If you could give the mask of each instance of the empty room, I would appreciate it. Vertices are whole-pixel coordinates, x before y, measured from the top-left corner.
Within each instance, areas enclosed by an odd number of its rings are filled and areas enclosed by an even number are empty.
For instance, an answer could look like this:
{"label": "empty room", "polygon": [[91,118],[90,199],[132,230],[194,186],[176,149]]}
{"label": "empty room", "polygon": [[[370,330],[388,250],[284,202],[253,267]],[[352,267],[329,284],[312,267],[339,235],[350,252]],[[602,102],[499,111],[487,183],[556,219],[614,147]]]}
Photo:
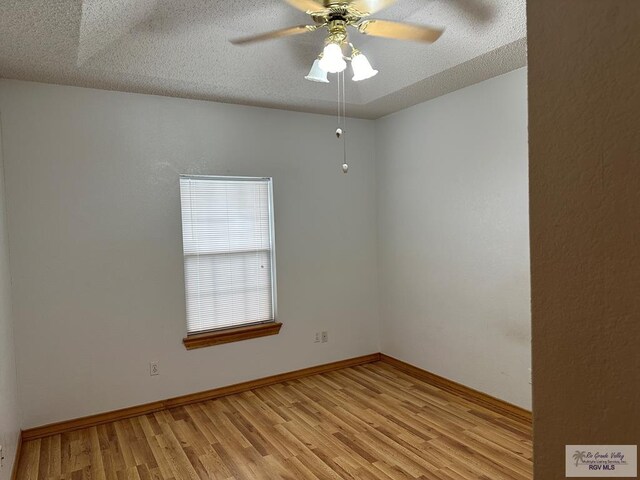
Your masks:
{"label": "empty room", "polygon": [[0,0],[0,480],[300,479],[551,480],[569,477],[637,477],[640,318],[638,242],[640,65],[640,6],[637,1],[503,0]]}

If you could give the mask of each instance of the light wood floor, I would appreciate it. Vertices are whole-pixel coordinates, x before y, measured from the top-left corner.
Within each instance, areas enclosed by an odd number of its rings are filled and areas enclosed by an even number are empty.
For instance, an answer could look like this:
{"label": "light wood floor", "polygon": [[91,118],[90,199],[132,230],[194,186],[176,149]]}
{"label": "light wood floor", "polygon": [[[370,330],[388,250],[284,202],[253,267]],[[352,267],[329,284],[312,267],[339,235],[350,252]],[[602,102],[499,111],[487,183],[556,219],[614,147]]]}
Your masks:
{"label": "light wood floor", "polygon": [[489,479],[532,479],[532,452],[530,428],[433,387],[383,363],[374,363],[294,380],[236,395],[27,442],[23,446],[18,479],[122,480],[175,479],[387,479]]}

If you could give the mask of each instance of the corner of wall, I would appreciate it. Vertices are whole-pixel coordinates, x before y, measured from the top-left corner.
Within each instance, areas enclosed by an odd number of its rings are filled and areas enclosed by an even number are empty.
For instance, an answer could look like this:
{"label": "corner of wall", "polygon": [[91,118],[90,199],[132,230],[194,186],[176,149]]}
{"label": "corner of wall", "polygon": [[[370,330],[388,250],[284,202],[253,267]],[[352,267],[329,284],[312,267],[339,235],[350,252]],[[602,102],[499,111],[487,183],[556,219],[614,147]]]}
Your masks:
{"label": "corner of wall", "polygon": [[375,237],[376,260],[376,288],[377,294],[376,303],[377,301],[376,309],[378,313],[376,328],[377,328],[378,352],[383,352],[383,345],[384,319],[382,306],[383,306],[381,291],[382,287],[381,278],[382,269],[381,262],[381,256],[380,211],[381,174],[380,173],[378,140],[379,136],[379,126],[380,118],[372,120],[373,126],[374,138],[373,159],[374,177],[375,181],[374,188],[376,239]]}

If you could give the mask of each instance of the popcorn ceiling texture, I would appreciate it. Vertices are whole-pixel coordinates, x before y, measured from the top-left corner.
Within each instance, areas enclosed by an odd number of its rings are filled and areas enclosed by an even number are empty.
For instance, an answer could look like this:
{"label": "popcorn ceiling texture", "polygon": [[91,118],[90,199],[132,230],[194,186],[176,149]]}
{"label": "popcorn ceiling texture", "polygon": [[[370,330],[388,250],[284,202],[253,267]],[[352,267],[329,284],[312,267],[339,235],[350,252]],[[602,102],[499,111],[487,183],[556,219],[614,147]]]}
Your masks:
{"label": "popcorn ceiling texture", "polygon": [[[147,93],[322,113],[334,113],[337,84],[317,84],[303,80],[312,61],[321,49],[324,37],[321,31],[244,47],[233,47],[227,40],[235,37],[308,22],[308,17],[279,0],[138,0],[134,2],[127,0],[4,0],[0,5],[0,77],[143,93]],[[352,41],[365,52],[380,72],[378,76],[364,82],[348,82],[348,115],[366,118],[375,118],[522,66],[526,61],[522,38],[526,35],[525,0],[399,0],[397,4],[377,14],[378,18],[446,26],[445,34],[433,45],[366,37],[354,31]]]}
{"label": "popcorn ceiling texture", "polygon": [[640,55],[640,3],[636,0],[597,1],[539,0],[528,2],[530,194],[533,354],[534,474],[535,480],[557,480],[565,477],[565,444],[640,444],[640,358],[638,346],[640,338],[640,226],[638,210],[640,203],[640,139],[638,117],[640,109]]}

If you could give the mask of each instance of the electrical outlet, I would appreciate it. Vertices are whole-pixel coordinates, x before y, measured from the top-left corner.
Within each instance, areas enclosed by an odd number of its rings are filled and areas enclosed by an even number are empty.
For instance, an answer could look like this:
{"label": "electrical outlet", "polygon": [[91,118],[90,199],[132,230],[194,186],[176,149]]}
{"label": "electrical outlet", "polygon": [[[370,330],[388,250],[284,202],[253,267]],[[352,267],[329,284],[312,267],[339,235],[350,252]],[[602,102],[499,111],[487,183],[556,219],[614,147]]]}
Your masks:
{"label": "electrical outlet", "polygon": [[153,361],[155,362],[150,362],[149,366],[150,368],[150,376],[154,376],[159,375],[159,362],[157,361]]}
{"label": "electrical outlet", "polygon": [[529,384],[532,385],[532,369],[530,368],[528,369],[529,373]]}
{"label": "electrical outlet", "polygon": [[3,447],[4,446],[0,445],[0,467],[1,469],[4,465],[4,452]]}
{"label": "electrical outlet", "polygon": [[321,341],[321,333],[319,332],[315,332],[314,341],[314,343],[320,343]]}
{"label": "electrical outlet", "polygon": [[328,341],[328,333],[327,331],[323,331],[322,334],[322,343],[327,343]]}

